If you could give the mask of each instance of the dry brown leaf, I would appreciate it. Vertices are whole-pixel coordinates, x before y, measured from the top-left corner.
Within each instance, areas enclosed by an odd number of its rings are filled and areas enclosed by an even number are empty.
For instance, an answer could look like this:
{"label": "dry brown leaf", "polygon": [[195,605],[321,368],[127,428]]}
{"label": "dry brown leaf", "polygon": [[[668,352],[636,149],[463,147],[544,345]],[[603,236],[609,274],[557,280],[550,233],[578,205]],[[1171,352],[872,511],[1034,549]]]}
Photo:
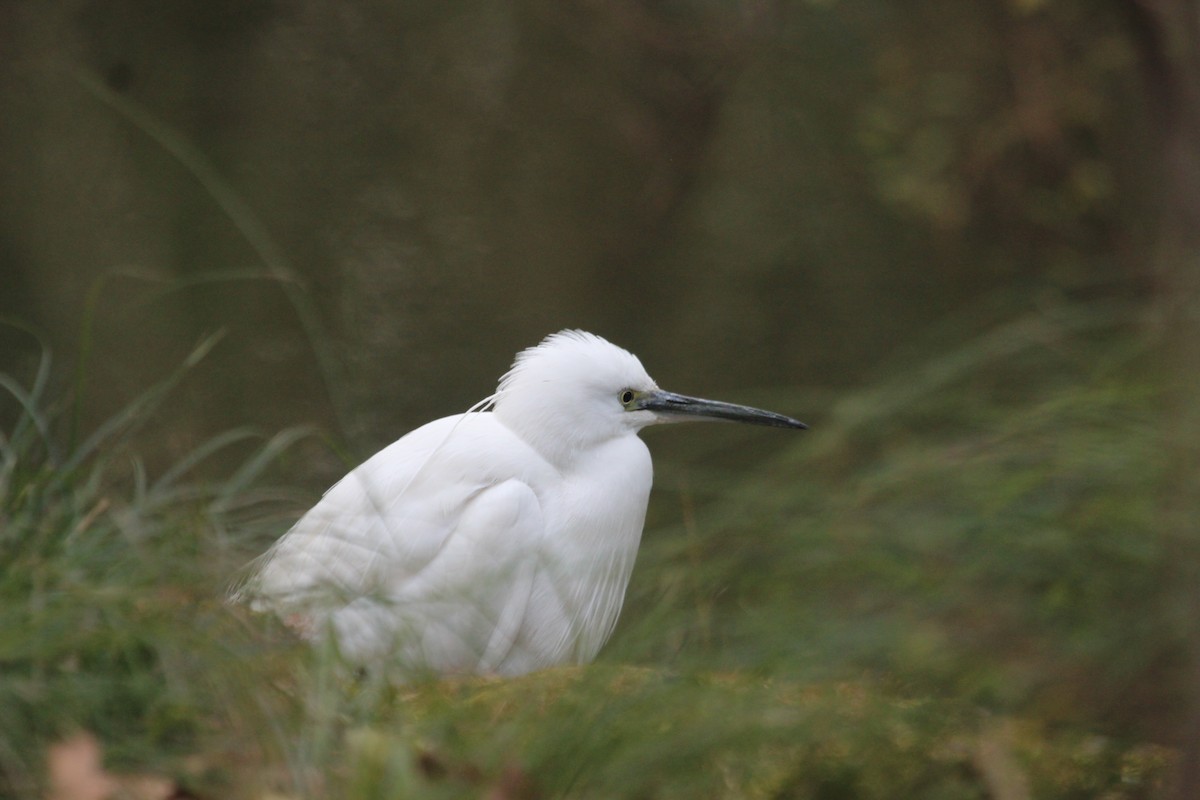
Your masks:
{"label": "dry brown leaf", "polygon": [[109,800],[114,797],[123,800],[167,800],[179,796],[179,789],[174,781],[154,775],[113,775],[103,768],[102,747],[93,734],[83,731],[48,747],[46,760],[49,789],[48,800]]}
{"label": "dry brown leaf", "polygon": [[102,750],[95,737],[86,731],[49,746],[46,757],[47,772],[49,787],[49,800],[106,800],[117,790],[117,782],[102,768]]}

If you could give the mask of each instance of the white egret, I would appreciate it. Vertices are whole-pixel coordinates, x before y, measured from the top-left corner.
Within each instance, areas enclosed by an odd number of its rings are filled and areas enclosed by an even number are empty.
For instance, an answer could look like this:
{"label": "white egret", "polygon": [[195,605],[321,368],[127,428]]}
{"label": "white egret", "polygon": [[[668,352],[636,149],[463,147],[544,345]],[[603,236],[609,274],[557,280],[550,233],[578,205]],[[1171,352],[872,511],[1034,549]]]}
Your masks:
{"label": "white egret", "polygon": [[520,674],[553,665],[590,662],[610,635],[621,608],[642,532],[652,480],[651,458],[637,432],[651,424],[703,418],[729,420],[786,428],[807,427],[793,418],[758,409],[661,391],[635,356],[593,334],[562,330],[520,353],[493,396],[472,411],[430,422],[389,445],[344,477],[273,546],[247,587],[256,607],[270,609],[309,636],[334,635],[341,653],[356,664],[395,658],[407,672]]}

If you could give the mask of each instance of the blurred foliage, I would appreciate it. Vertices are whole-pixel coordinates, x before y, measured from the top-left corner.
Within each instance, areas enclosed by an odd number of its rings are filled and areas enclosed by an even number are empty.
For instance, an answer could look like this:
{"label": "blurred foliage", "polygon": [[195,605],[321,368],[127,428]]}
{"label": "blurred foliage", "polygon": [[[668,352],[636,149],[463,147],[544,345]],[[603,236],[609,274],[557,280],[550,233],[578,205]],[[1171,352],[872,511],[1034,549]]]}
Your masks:
{"label": "blurred foliage", "polygon": [[1111,244],[1126,199],[1120,195],[1119,154],[1135,133],[1129,116],[1138,56],[1126,21],[1115,4],[1055,0],[1051,2],[1002,2],[951,9],[941,2],[910,2],[882,32],[875,55],[876,88],[859,109],[859,140],[882,200],[917,222],[948,234],[967,228],[1004,239],[1010,258],[1014,247],[1056,246],[1049,254],[1061,257],[1065,246],[1095,252]]}
{"label": "blurred foliage", "polygon": [[[556,670],[510,681],[418,687],[391,701],[372,698],[370,726],[352,728],[345,740],[345,779],[359,782],[360,797],[409,796],[452,797],[490,789],[505,796],[642,797],[818,798],[998,798],[1005,782],[1023,786],[1039,797],[1070,797],[1093,793],[1115,798],[1148,797],[1161,790],[1172,752],[1154,745],[1128,746],[1102,737],[1052,729],[1041,724],[998,721],[954,701],[898,695],[871,682],[795,683],[733,673],[676,675],[625,667]],[[402,728],[378,720],[400,713]]]}
{"label": "blurred foliage", "polygon": [[1156,321],[1138,306],[1060,302],[1016,318],[980,337],[927,348],[942,354],[894,365],[892,376],[837,401],[806,437],[735,481],[728,467],[689,475],[687,492],[674,495],[683,524],[649,530],[617,636],[594,666],[537,673],[514,680],[455,680],[402,686],[376,674],[353,676],[332,653],[289,645],[271,622],[220,602],[233,563],[280,520],[261,513],[282,498],[252,480],[298,433],[282,434],[251,453],[245,469],[223,486],[188,483],[183,479],[206,454],[245,438],[234,432],[156,480],[146,475],[119,436],[150,412],[176,375],[91,440],[106,446],[59,448],[47,385],[48,363],[28,387],[9,375],[2,383],[21,409],[4,440],[4,573],[0,591],[0,794],[32,797],[44,747],[78,727],[96,732],[115,764],[168,773],[200,796],[425,797],[489,796],[814,798],[1163,797],[1177,758],[1169,743],[1188,690],[1180,667],[1184,619],[1153,502],[1163,480],[1155,415],[1168,381],[1155,364]]}
{"label": "blurred foliage", "polygon": [[[1163,432],[1158,423],[1165,389],[1153,322],[1139,308],[1066,304],[1049,305],[924,362],[910,364],[867,390],[836,401],[808,438],[729,491],[719,469],[709,477],[714,495],[734,494],[675,535],[650,535],[634,586],[636,611],[627,616],[640,644],[651,641],[650,629],[666,632],[648,658],[669,658],[674,648],[725,666],[806,675],[857,673],[884,676],[915,692],[947,693],[1002,713],[1035,713],[1039,718],[1101,725],[1128,734],[1177,730],[1191,690],[1184,671],[1188,607],[1172,563],[1180,551],[1161,528],[1157,505],[1164,485]],[[688,476],[694,494],[707,488],[702,474]]]}
{"label": "blurred foliage", "polygon": [[[222,607],[221,587],[229,580],[230,565],[241,562],[245,536],[262,526],[272,531],[281,521],[271,511],[292,495],[260,485],[262,474],[304,430],[291,430],[266,438],[247,430],[232,430],[210,441],[157,477],[149,476],[130,442],[216,340],[207,340],[175,374],[141,395],[80,442],[70,441],[72,402],[55,396],[52,363],[47,350],[28,386],[13,375],[0,374],[5,427],[0,430],[0,709],[0,796],[34,797],[46,745],[82,727],[99,735],[115,762],[165,764],[172,756],[182,760],[217,723],[226,746],[235,746],[240,716],[270,714],[271,699],[244,681],[243,659],[268,655],[268,643],[249,638]],[[241,452],[242,466],[218,483],[206,483],[192,474],[205,460],[229,448]]]}

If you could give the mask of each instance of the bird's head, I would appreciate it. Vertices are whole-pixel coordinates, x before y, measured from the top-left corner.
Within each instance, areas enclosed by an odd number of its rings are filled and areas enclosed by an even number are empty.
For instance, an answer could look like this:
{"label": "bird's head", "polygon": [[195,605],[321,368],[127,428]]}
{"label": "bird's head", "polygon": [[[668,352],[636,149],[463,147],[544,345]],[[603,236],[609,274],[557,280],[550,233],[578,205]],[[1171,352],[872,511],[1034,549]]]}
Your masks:
{"label": "bird's head", "polygon": [[623,435],[630,435],[654,420],[648,412],[630,414],[622,400],[658,389],[636,356],[596,335],[576,330],[567,330],[547,336],[541,343],[518,354],[511,369],[501,380],[495,398],[494,411],[498,418],[541,452],[560,450],[571,452]]}
{"label": "bird's head", "polygon": [[546,456],[556,461],[564,454],[577,451],[619,436],[632,435],[647,425],[693,419],[722,419],[777,427],[804,428],[805,424],[789,417],[754,408],[679,395],[659,389],[636,356],[598,336],[578,330],[566,330],[550,335],[539,344],[518,354],[511,370],[501,379],[495,398],[494,411],[499,419]]}

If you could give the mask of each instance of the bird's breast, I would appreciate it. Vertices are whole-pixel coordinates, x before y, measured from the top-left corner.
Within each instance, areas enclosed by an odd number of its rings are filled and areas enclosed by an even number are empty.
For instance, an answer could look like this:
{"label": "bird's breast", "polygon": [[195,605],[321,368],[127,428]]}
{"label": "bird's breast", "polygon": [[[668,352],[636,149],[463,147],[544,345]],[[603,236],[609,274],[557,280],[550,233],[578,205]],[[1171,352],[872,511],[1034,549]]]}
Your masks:
{"label": "bird's breast", "polygon": [[547,527],[525,629],[537,643],[535,648],[545,653],[555,652],[554,661],[586,662],[592,659],[611,633],[620,611],[641,537],[652,479],[652,468],[648,452],[640,440],[632,437],[614,446],[602,447],[562,476],[553,500],[546,501]]}

